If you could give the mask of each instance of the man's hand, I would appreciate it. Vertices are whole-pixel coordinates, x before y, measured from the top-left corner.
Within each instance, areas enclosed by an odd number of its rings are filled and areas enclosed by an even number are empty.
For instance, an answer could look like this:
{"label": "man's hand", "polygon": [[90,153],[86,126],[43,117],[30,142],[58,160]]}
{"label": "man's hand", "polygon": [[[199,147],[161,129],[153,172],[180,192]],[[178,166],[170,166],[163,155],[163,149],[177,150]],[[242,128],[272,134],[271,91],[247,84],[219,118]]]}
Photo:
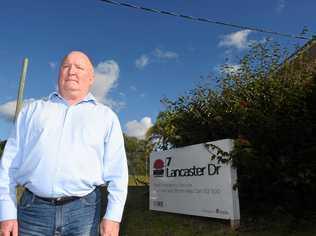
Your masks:
{"label": "man's hand", "polygon": [[18,236],[18,221],[16,220],[8,220],[0,222],[0,235],[3,236]]}
{"label": "man's hand", "polygon": [[106,219],[103,219],[100,225],[100,235],[103,236],[118,236],[119,234],[119,228],[120,224],[121,223]]}

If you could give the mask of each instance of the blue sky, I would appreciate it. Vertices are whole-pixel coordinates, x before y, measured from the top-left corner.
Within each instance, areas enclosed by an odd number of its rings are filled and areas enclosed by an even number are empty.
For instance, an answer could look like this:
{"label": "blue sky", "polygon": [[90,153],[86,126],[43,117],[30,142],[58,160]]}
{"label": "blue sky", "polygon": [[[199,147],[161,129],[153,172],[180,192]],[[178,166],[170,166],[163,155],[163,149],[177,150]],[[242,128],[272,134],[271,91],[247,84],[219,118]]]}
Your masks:
{"label": "blue sky", "polygon": [[[81,50],[87,53],[94,63],[98,79],[94,92],[101,101],[112,106],[119,116],[123,130],[132,136],[141,137],[149,126],[154,122],[159,112],[164,109],[160,102],[161,97],[175,98],[191,89],[201,81],[201,76],[206,76],[210,73],[216,74],[216,68],[225,62],[225,58],[229,56],[231,65],[237,64],[235,58],[247,50],[248,43],[254,40],[260,41],[269,35],[248,31],[242,31],[232,28],[190,21],[179,18],[152,14],[127,8],[113,6],[97,0],[74,0],[60,1],[35,0],[31,1],[1,1],[0,6],[0,139],[7,138],[12,125],[8,118],[13,111],[21,68],[22,59],[26,56],[30,59],[25,90],[25,99],[44,97],[55,90],[58,77],[58,69],[61,58],[71,50]],[[155,1],[135,0],[125,0],[129,3],[217,20],[296,34],[300,33],[304,26],[308,27],[311,33],[316,33],[315,11],[316,2],[311,0],[292,1],[288,0],[246,1],[166,0]],[[297,43],[303,45],[304,41],[271,36],[285,46]]]}

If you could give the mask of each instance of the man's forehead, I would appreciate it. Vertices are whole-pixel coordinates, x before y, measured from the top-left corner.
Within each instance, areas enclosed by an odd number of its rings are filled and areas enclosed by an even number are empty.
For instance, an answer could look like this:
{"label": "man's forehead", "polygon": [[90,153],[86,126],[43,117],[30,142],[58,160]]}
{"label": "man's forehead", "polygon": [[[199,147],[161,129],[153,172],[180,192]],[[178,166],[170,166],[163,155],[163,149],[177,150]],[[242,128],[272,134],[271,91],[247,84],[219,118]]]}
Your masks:
{"label": "man's forehead", "polygon": [[62,64],[69,63],[75,63],[91,65],[93,67],[92,63],[88,56],[85,54],[84,53],[75,51],[70,53],[64,57]]}

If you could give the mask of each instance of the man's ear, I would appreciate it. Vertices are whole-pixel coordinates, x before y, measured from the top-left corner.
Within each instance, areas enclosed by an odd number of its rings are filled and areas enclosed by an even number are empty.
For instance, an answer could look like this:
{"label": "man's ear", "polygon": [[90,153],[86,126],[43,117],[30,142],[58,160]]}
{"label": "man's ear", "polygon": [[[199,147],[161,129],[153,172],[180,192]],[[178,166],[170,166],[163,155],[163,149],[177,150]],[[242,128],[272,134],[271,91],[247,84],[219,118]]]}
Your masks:
{"label": "man's ear", "polygon": [[92,76],[91,76],[89,80],[90,80],[90,86],[92,86],[92,84],[93,84],[95,79],[94,75]]}

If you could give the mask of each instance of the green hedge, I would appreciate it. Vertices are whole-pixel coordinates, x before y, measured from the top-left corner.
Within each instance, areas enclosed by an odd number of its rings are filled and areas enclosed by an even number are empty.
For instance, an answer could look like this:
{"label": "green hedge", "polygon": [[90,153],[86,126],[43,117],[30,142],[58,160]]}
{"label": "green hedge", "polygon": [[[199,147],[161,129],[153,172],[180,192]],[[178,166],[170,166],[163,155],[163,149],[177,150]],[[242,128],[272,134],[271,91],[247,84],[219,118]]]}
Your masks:
{"label": "green hedge", "polygon": [[268,206],[296,213],[315,208],[314,200],[316,195],[316,88],[315,76],[316,63],[303,53],[298,55],[294,60],[282,64],[287,55],[280,45],[270,41],[260,44],[255,44],[240,61],[240,67],[234,71],[230,65],[222,65],[222,74],[217,78],[218,82],[217,88],[208,84],[199,86],[175,100],[164,99],[163,102],[166,106],[166,110],[160,113],[154,126],[150,131],[152,139],[156,141],[156,148],[165,149],[226,138],[235,138],[235,150],[231,153],[231,157],[238,170],[238,184],[241,201],[241,205],[253,205],[255,209],[270,209]]}

